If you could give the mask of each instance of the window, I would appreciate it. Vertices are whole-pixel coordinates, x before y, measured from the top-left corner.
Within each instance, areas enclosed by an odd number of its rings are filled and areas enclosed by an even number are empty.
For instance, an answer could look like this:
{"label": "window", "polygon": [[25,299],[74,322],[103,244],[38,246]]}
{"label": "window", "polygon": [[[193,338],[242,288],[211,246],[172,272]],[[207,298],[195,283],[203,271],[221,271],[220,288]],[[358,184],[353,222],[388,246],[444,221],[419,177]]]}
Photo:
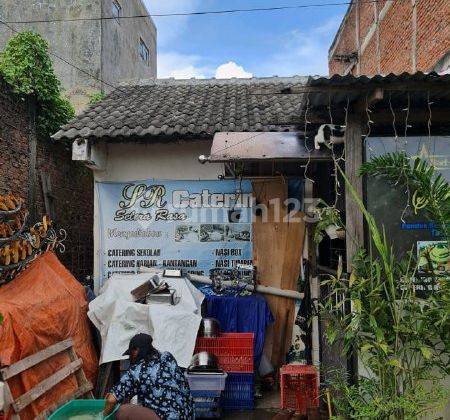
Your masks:
{"label": "window", "polygon": [[115,18],[118,23],[120,18],[122,14],[122,8],[118,2],[119,1],[115,0],[112,3],[112,14],[113,18]]}
{"label": "window", "polygon": [[142,39],[140,39],[139,46],[139,54],[142,60],[147,64],[149,64],[149,50],[145,43]]}

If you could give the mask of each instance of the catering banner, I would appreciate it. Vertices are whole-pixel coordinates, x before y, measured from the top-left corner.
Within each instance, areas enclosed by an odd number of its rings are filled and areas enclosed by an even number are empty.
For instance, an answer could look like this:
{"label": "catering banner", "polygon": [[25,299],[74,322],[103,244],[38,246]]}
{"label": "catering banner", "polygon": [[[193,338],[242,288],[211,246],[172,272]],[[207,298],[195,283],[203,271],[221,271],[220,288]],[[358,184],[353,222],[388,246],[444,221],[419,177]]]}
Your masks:
{"label": "catering banner", "polygon": [[124,183],[95,183],[98,196],[100,231],[100,285],[114,273],[136,273],[141,266],[161,268],[180,268],[195,274],[209,275],[210,270],[217,268],[232,268],[239,264],[252,264],[252,189],[250,181],[225,180],[209,181],[144,180]]}

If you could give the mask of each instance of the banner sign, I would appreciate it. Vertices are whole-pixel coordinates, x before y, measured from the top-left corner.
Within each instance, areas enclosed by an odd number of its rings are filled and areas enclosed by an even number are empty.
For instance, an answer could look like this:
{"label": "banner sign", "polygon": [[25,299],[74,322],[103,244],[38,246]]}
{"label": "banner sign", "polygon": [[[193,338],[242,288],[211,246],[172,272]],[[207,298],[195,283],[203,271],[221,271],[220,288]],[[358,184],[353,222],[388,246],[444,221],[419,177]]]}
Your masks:
{"label": "banner sign", "polygon": [[141,266],[163,268],[180,268],[194,274],[209,275],[210,269],[221,268],[232,268],[239,264],[252,264],[252,189],[250,181],[221,180],[217,181],[191,181],[148,180],[123,183],[96,183],[99,204],[100,224],[100,285],[114,273],[136,273]]}

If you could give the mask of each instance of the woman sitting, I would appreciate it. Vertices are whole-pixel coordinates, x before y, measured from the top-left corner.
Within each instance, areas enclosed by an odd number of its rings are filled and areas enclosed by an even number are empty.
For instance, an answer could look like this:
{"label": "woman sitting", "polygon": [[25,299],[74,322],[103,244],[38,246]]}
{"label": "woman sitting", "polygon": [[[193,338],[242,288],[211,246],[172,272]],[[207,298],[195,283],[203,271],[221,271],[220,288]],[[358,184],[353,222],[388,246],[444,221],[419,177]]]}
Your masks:
{"label": "woman sitting", "polygon": [[116,404],[128,401],[137,394],[139,405],[127,404],[122,405],[115,416],[119,420],[125,420],[129,419],[138,420],[142,419],[181,420],[187,420],[194,419],[193,401],[187,381],[173,356],[167,352],[160,353],[152,346],[152,336],[145,334],[138,334],[130,340],[129,349],[123,354],[128,354],[130,358],[130,368],[122,376],[120,380],[106,397],[106,403],[104,412],[105,416],[112,412]]}

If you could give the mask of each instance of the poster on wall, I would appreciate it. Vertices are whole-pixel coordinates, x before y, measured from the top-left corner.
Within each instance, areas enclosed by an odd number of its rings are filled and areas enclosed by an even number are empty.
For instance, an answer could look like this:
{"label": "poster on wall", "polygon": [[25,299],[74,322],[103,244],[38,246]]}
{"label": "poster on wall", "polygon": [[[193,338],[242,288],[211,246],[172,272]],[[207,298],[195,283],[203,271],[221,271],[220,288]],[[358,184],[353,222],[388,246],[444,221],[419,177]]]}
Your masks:
{"label": "poster on wall", "polygon": [[450,251],[446,241],[417,241],[418,267],[418,274],[428,274],[431,272],[437,276],[443,276],[447,277],[450,276]]}
{"label": "poster on wall", "polygon": [[121,183],[96,183],[99,207],[100,243],[100,285],[114,273],[136,273],[142,266],[160,268],[181,268],[187,272],[209,276],[210,270],[218,268],[233,268],[240,264],[252,264],[252,187],[250,181],[223,180],[211,181],[146,180]]}

